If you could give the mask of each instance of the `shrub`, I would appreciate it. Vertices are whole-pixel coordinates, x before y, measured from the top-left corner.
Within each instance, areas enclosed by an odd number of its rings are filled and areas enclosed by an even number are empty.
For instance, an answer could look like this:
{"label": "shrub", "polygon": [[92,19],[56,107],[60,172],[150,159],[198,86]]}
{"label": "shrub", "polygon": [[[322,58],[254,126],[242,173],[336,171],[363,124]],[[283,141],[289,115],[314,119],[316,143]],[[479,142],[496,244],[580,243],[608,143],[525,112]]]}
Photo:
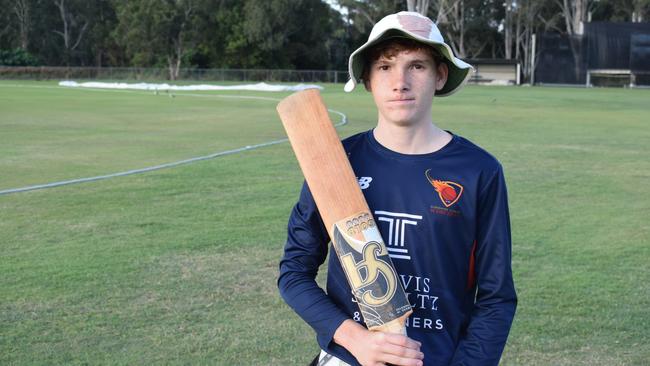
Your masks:
{"label": "shrub", "polygon": [[25,50],[18,48],[11,50],[0,50],[0,65],[9,66],[37,66],[39,63],[36,57],[31,54]]}

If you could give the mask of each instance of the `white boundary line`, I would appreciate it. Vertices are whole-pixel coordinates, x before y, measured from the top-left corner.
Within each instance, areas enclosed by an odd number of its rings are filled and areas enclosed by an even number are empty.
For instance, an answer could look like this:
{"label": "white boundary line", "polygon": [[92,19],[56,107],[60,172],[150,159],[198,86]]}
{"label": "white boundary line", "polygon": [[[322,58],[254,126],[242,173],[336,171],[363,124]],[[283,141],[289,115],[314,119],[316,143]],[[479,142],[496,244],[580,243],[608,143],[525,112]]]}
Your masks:
{"label": "white boundary line", "polygon": [[[10,189],[0,190],[0,196],[15,193],[51,188],[68,185],[96,181],[105,179],[149,172],[210,159],[222,156],[229,155],[283,143],[289,140],[285,138],[266,142],[254,145],[248,145],[244,147],[218,152],[211,154],[158,165],[104,175],[55,182]],[[275,98],[252,96],[224,95],[196,94],[192,93],[172,93],[177,96],[205,97],[252,99],[278,102],[282,99]],[[38,88],[80,90],[56,86],[31,86],[8,84],[0,84],[0,88],[5,87],[17,87]],[[144,92],[127,90],[84,88],[84,91],[88,90],[106,92],[122,92],[142,94],[152,94],[152,91]],[[332,109],[328,109],[329,112],[339,115],[342,120],[334,126],[337,127],[347,124],[347,117],[344,113]]]}

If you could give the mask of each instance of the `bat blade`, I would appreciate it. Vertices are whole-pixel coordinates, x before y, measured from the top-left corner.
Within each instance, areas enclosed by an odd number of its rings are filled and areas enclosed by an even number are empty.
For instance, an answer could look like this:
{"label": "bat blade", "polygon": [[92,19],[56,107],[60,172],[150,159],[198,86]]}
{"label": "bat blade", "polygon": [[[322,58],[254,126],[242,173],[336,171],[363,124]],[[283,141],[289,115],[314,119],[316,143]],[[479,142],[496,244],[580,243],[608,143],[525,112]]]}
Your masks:
{"label": "bat blade", "polygon": [[363,194],[319,92],[315,89],[308,89],[291,95],[280,102],[277,109],[290,142],[327,230],[368,329],[378,331],[406,334],[405,325],[406,318],[411,314],[412,309]]}

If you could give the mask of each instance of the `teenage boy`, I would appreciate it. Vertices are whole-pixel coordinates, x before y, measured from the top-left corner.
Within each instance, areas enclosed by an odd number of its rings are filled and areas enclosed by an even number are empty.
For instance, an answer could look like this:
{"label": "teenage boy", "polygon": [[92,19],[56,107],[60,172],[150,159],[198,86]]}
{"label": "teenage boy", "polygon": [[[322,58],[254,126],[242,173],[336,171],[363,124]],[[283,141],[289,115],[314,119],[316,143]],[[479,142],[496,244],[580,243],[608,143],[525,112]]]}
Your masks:
{"label": "teenage boy", "polygon": [[511,240],[506,189],[502,167],[494,157],[467,140],[437,127],[432,121],[432,101],[434,96],[448,96],[460,89],[468,77],[471,66],[455,57],[434,23],[418,13],[402,12],[387,16],[375,25],[367,42],[351,54],[349,62],[350,80],[344,89],[349,92],[360,82],[372,93],[378,112],[377,128],[345,139],[343,144],[414,311],[407,321],[407,336],[369,331],[363,326],[363,321],[336,255],[330,255],[326,294],[315,282],[316,272],[327,256],[329,238],[308,188],[305,184],[289,219],[287,244],[280,265],[279,289],[284,299],[316,332],[321,351],[319,365],[497,365],[504,347],[515,311],[517,301],[511,271]]}

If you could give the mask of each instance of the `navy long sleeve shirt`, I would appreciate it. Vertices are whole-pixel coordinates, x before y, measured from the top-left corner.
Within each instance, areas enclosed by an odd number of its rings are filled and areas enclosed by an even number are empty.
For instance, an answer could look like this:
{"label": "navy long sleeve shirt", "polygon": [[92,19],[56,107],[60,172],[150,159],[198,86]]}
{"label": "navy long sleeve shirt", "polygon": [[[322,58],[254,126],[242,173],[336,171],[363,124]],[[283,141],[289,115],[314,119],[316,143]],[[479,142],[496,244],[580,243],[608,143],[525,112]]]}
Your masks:
{"label": "navy long sleeve shirt", "polygon": [[[414,312],[407,320],[407,336],[421,342],[425,365],[497,365],[504,347],[514,315],[517,301],[511,271],[511,240],[506,188],[502,167],[496,159],[479,147],[457,135],[443,148],[431,154],[405,155],[387,149],[376,141],[371,130],[345,139],[343,144]],[[306,184],[289,220],[288,238],[280,265],[279,290],[284,299],[316,332],[319,345],[324,350],[353,365],[359,365],[351,354],[333,341],[333,334],[345,319],[352,319],[363,324],[363,320],[336,254],[329,257],[326,292],[317,285],[314,278],[327,257],[329,237]]]}

